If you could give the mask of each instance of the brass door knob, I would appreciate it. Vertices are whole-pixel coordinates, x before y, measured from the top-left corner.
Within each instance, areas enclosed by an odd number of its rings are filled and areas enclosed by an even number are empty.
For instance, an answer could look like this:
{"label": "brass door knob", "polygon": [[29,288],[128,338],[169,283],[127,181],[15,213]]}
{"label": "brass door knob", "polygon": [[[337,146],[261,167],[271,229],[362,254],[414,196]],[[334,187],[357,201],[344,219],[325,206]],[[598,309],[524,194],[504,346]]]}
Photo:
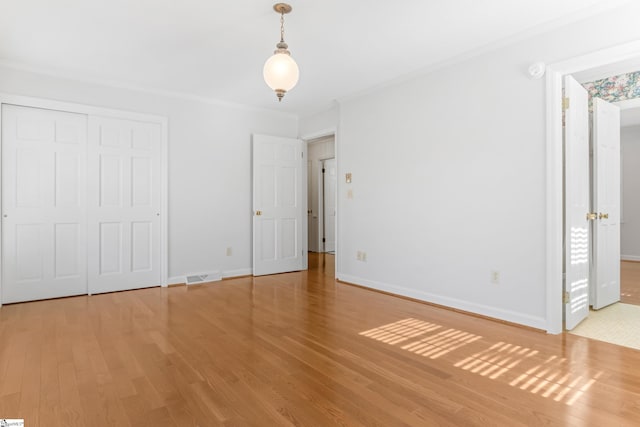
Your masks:
{"label": "brass door knob", "polygon": [[262,211],[258,210],[255,212],[256,217],[257,216],[261,216],[262,215]]}
{"label": "brass door knob", "polygon": [[599,214],[599,218],[600,220],[604,219],[608,219],[609,218],[609,214],[607,213],[601,213]]}
{"label": "brass door knob", "polygon": [[587,213],[586,216],[586,220],[588,221],[592,221],[597,219],[597,214],[595,213]]}

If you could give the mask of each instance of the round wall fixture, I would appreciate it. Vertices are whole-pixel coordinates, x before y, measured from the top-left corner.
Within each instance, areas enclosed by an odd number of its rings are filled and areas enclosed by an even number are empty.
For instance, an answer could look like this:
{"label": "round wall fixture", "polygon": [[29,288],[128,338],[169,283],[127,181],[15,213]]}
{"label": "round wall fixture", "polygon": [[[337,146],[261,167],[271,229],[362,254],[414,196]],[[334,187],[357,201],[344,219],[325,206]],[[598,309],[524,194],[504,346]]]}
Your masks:
{"label": "round wall fixture", "polygon": [[537,62],[529,66],[528,71],[529,76],[533,79],[539,79],[544,76],[546,69],[546,65],[542,62]]}

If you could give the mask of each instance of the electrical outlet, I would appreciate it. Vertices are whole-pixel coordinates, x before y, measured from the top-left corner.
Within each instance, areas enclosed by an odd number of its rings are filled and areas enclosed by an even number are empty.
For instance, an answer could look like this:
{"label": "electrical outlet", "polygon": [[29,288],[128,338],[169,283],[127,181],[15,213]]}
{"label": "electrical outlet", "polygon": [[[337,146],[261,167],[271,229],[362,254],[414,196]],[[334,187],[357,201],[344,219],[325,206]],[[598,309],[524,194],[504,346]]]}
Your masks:
{"label": "electrical outlet", "polygon": [[226,250],[226,256],[232,256],[232,247],[227,247]]}
{"label": "electrical outlet", "polygon": [[490,279],[492,284],[499,284],[500,282],[500,272],[498,271],[492,270],[494,271],[491,271]]}

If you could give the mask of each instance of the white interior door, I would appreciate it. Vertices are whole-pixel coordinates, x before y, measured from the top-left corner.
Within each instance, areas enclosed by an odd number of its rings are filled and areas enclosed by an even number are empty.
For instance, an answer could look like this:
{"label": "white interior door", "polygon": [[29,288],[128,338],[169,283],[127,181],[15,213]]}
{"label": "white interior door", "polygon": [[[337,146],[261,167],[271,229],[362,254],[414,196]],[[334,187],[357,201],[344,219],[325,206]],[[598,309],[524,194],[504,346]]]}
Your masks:
{"label": "white interior door", "polygon": [[568,100],[569,104],[565,112],[565,136],[564,141],[565,169],[565,253],[564,257],[565,273],[565,304],[564,309],[566,330],[571,330],[587,316],[589,311],[589,221],[588,217],[590,205],[589,200],[589,140],[588,95],[586,90],[570,76],[565,76],[565,96]]}
{"label": "white interior door", "polygon": [[158,124],[92,116],[89,120],[89,202],[88,206],[89,254],[88,273],[90,294],[155,286],[159,286],[161,281],[160,260],[161,156],[161,128]]}
{"label": "white interior door", "polygon": [[336,221],[336,202],[337,172],[335,158],[323,161],[323,172],[324,216],[324,252],[335,252],[335,239],[336,231],[335,227]]}
{"label": "white interior door", "polygon": [[2,303],[10,303],[83,294],[87,293],[86,260],[86,149],[87,119],[85,115],[26,107],[2,105],[2,238],[3,272]]}
{"label": "white interior door", "polygon": [[307,232],[307,251],[317,251],[317,236],[314,232],[314,216],[318,217],[313,211],[313,195],[314,193],[312,185],[313,185],[313,165],[311,161],[307,159],[307,225],[308,223]]}
{"label": "white interior door", "polygon": [[593,264],[592,269],[593,309],[599,309],[616,302],[620,301],[620,119],[620,111],[618,107],[600,99],[595,98],[593,108],[593,211],[598,214],[598,219],[594,222],[593,231]]}
{"label": "white interior door", "polygon": [[303,170],[304,160],[301,140],[261,135],[253,135],[253,272],[255,276],[301,270],[303,266],[304,251],[303,244],[303,215],[306,215],[306,204],[303,198]]}

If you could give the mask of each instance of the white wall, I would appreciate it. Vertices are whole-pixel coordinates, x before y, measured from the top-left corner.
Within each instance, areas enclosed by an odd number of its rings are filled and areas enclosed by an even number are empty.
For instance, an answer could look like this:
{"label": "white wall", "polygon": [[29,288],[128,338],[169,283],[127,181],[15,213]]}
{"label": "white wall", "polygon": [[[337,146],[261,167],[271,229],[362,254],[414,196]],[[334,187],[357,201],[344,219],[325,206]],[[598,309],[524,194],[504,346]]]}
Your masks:
{"label": "white wall", "polygon": [[[251,133],[259,133],[290,137],[297,137],[297,117],[231,106],[207,104],[200,102],[171,98],[93,84],[77,82],[0,67],[0,92],[51,99],[167,116],[169,121],[169,276],[177,280],[189,274],[219,270],[229,275],[249,274],[251,265]],[[234,248],[232,257],[225,256],[227,246]]]}
{"label": "white wall", "polygon": [[[622,9],[502,48],[395,85],[379,88],[371,93],[341,103],[337,149],[340,176],[347,172],[353,173],[353,184],[346,184],[339,178],[339,226],[338,277],[344,280],[543,329],[547,327],[545,276],[546,199],[545,116],[545,80],[529,80],[526,71],[529,64],[540,60],[552,63],[639,38],[640,28],[634,20],[640,8],[634,3]],[[356,261],[356,251],[367,252],[367,262]],[[499,272],[499,284],[491,283],[492,270]],[[346,198],[350,189],[354,199]]]}
{"label": "white wall", "polygon": [[[312,115],[300,118],[299,127],[299,134],[300,138],[309,139],[327,135],[327,133],[333,133],[337,127],[339,119],[339,105],[335,104],[329,109]],[[317,134],[321,132],[321,136]]]}
{"label": "white wall", "polygon": [[319,189],[322,182],[321,173],[322,165],[321,160],[326,160],[335,156],[335,152],[334,135],[314,140],[308,144],[308,173],[309,179],[308,186],[308,209],[312,211],[308,229],[309,235],[309,250],[316,252],[323,250],[319,236],[320,230],[320,205],[319,201],[321,196]]}
{"label": "white wall", "polygon": [[621,128],[622,173],[622,195],[623,213],[622,211],[623,222],[621,228],[621,255],[622,259],[629,260],[640,261],[640,126]]}

